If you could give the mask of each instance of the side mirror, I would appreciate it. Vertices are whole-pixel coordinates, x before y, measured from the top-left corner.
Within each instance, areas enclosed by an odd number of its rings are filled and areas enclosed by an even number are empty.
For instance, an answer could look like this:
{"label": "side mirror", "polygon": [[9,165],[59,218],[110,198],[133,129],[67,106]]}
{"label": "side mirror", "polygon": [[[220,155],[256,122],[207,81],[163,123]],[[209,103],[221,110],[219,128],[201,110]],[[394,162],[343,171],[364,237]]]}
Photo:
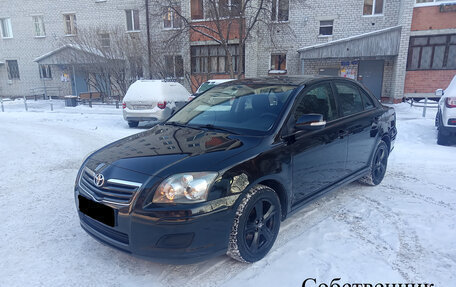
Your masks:
{"label": "side mirror", "polygon": [[435,92],[435,96],[438,97],[442,97],[444,94],[444,90],[442,89],[437,89]]}
{"label": "side mirror", "polygon": [[304,115],[300,116],[295,125],[296,130],[305,130],[309,131],[321,129],[325,127],[326,123],[323,118],[323,115],[319,114],[306,114]]}

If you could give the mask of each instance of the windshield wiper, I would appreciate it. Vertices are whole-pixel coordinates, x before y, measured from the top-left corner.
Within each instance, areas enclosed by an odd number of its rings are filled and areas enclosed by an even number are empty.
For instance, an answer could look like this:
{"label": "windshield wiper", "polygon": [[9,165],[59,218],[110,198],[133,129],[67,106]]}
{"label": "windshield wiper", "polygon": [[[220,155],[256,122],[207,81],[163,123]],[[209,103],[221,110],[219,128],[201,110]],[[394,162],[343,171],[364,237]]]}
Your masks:
{"label": "windshield wiper", "polygon": [[184,124],[178,122],[172,121],[168,122],[165,122],[164,125],[171,125],[181,127],[188,127],[186,126],[188,125]]}
{"label": "windshield wiper", "polygon": [[211,130],[217,130],[230,133],[233,134],[237,134],[235,135],[239,134],[237,133],[232,130],[221,127],[218,127],[211,124],[206,124],[204,125],[192,125],[192,126],[200,128],[210,129]]}

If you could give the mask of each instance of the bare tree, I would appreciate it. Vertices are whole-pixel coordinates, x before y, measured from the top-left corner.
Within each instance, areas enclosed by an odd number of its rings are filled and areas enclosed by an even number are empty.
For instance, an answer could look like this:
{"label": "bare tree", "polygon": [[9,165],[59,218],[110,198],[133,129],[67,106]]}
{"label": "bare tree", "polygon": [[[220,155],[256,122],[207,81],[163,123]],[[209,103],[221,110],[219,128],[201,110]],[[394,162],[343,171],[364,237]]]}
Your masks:
{"label": "bare tree", "polygon": [[92,88],[104,94],[112,92],[116,96],[123,97],[131,83],[142,77],[144,73],[143,69],[145,44],[139,35],[135,34],[128,34],[120,27],[79,29],[77,37],[68,37],[63,40],[62,44],[69,48],[70,52],[66,55],[66,61],[77,67],[77,69],[87,75],[86,82]]}
{"label": "bare tree", "polygon": [[[271,45],[275,45],[276,27],[280,25],[281,34],[286,33],[294,34],[292,29],[287,25],[289,0],[278,1],[272,0],[202,0],[202,5],[200,9],[205,11],[193,18],[199,18],[201,21],[193,21],[191,11],[188,15],[182,12],[179,1],[173,0],[155,0],[154,7],[160,7],[154,16],[173,14],[173,18],[179,18],[181,28],[176,30],[165,42],[171,43],[183,34],[198,35],[205,39],[210,40],[220,45],[225,50],[227,70],[232,78],[241,78],[244,71],[244,47],[256,30],[261,30],[269,38]],[[229,47],[233,45],[238,45],[238,61],[233,61],[233,51]],[[283,8],[287,9],[286,19],[280,19]],[[295,0],[298,2],[304,2],[304,0]]]}

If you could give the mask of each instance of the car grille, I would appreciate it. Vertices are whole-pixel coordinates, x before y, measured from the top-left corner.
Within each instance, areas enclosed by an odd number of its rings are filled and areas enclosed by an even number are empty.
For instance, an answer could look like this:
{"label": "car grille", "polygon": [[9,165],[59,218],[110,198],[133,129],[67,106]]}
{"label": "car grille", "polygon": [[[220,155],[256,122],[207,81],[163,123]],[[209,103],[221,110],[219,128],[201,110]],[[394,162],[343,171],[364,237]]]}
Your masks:
{"label": "car grille", "polygon": [[86,167],[85,167],[82,173],[80,178],[79,183],[80,188],[95,199],[99,201],[103,200],[108,201],[113,203],[124,204],[129,203],[131,199],[137,190],[141,187],[141,183],[134,182],[117,179],[107,179],[102,187],[96,186],[94,180],[95,172]]}

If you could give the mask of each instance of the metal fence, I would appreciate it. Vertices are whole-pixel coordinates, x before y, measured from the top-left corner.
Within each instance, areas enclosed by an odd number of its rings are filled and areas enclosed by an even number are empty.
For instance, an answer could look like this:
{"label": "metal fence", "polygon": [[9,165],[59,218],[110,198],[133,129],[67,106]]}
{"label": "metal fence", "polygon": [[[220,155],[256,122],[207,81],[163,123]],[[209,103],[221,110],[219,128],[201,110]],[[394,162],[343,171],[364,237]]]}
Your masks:
{"label": "metal fence", "polygon": [[426,96],[423,100],[417,101],[413,99],[415,98],[410,98],[406,99],[406,103],[407,101],[411,106],[416,107],[421,107],[423,108],[422,117],[426,117],[426,115],[427,109],[432,108],[430,109],[438,108],[438,101],[437,101],[433,98],[432,100],[427,98]]}

